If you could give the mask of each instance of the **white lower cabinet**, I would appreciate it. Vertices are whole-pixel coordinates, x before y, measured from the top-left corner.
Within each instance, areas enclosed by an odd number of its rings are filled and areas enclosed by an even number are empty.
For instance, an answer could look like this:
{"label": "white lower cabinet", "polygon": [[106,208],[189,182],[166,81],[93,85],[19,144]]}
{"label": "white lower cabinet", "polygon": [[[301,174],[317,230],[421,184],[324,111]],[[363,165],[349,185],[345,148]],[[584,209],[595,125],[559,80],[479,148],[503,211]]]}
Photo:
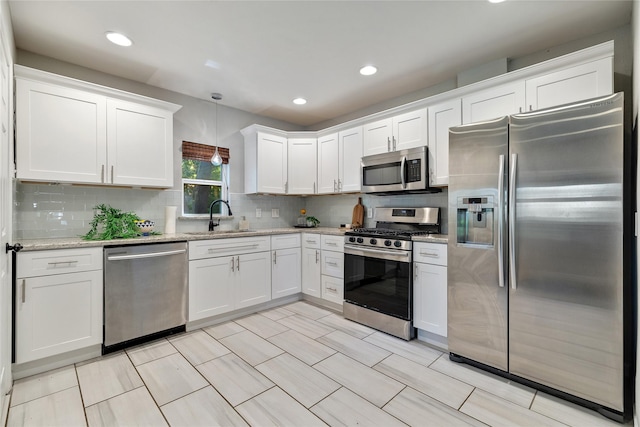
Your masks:
{"label": "white lower cabinet", "polygon": [[319,298],[321,298],[321,261],[320,238],[319,234],[304,233],[302,236],[302,291],[304,294]]}
{"label": "white lower cabinet", "polygon": [[301,292],[301,254],[300,241],[301,234],[297,234],[280,235],[271,237],[272,257],[271,296],[273,299],[295,294]]}
{"label": "white lower cabinet", "polygon": [[269,235],[252,238],[221,239],[189,242],[189,321],[194,321],[258,304],[271,300],[271,277],[270,246]]}
{"label": "white lower cabinet", "polygon": [[23,363],[84,348],[102,343],[103,305],[103,289],[102,248],[78,249],[24,252],[17,254],[17,276],[15,298],[15,337],[16,363]]}
{"label": "white lower cabinet", "polygon": [[321,297],[326,300],[342,305],[344,298],[344,255],[343,251],[344,241],[344,236],[340,235],[321,235]]}
{"label": "white lower cabinet", "polygon": [[413,315],[413,325],[417,328],[443,337],[447,337],[447,262],[446,258],[447,244],[441,244],[416,242],[413,249],[414,257]]}

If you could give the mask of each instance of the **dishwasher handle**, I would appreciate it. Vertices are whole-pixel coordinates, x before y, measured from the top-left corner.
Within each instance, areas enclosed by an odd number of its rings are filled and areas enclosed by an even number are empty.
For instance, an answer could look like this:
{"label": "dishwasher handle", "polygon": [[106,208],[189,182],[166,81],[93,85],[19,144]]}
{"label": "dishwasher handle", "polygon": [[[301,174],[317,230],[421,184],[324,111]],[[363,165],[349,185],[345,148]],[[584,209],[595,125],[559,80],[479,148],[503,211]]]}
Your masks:
{"label": "dishwasher handle", "polygon": [[107,259],[109,261],[118,261],[139,259],[152,258],[168,256],[176,255],[186,253],[186,249],[177,250],[158,252],[153,252],[137,254],[125,255],[118,255],[108,256]]}

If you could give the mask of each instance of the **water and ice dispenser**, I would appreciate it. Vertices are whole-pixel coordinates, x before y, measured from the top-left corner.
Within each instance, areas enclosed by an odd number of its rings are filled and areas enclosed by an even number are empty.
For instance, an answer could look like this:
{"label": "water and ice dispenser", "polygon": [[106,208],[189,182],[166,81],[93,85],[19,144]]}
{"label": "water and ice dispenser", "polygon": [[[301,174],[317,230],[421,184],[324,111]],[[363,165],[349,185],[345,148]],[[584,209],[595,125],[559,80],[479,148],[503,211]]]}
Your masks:
{"label": "water and ice dispenser", "polygon": [[457,243],[460,244],[490,247],[494,245],[494,203],[493,196],[480,196],[478,197],[458,197],[457,204]]}

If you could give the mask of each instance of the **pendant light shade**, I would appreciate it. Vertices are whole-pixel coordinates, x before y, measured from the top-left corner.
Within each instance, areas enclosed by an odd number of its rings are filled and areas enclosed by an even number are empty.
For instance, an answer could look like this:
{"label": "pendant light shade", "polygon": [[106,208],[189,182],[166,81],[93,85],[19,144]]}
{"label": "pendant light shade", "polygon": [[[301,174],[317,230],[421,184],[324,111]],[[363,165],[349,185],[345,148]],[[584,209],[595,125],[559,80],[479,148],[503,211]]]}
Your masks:
{"label": "pendant light shade", "polygon": [[216,101],[216,125],[215,129],[216,137],[216,146],[215,151],[211,159],[211,163],[215,166],[219,166],[223,164],[223,160],[219,153],[218,148],[218,101],[222,99],[222,94],[218,93],[213,93],[211,96],[214,101]]}

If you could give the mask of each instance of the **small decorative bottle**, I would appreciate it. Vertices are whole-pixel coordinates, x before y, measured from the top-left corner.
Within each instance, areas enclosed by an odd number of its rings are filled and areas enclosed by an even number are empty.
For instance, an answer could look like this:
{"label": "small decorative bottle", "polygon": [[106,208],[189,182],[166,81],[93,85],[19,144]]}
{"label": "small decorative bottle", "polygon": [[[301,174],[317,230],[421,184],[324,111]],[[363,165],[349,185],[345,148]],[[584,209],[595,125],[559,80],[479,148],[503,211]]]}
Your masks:
{"label": "small decorative bottle", "polygon": [[300,215],[297,220],[297,225],[299,226],[306,227],[307,223],[306,214],[306,210],[304,209],[300,209]]}

